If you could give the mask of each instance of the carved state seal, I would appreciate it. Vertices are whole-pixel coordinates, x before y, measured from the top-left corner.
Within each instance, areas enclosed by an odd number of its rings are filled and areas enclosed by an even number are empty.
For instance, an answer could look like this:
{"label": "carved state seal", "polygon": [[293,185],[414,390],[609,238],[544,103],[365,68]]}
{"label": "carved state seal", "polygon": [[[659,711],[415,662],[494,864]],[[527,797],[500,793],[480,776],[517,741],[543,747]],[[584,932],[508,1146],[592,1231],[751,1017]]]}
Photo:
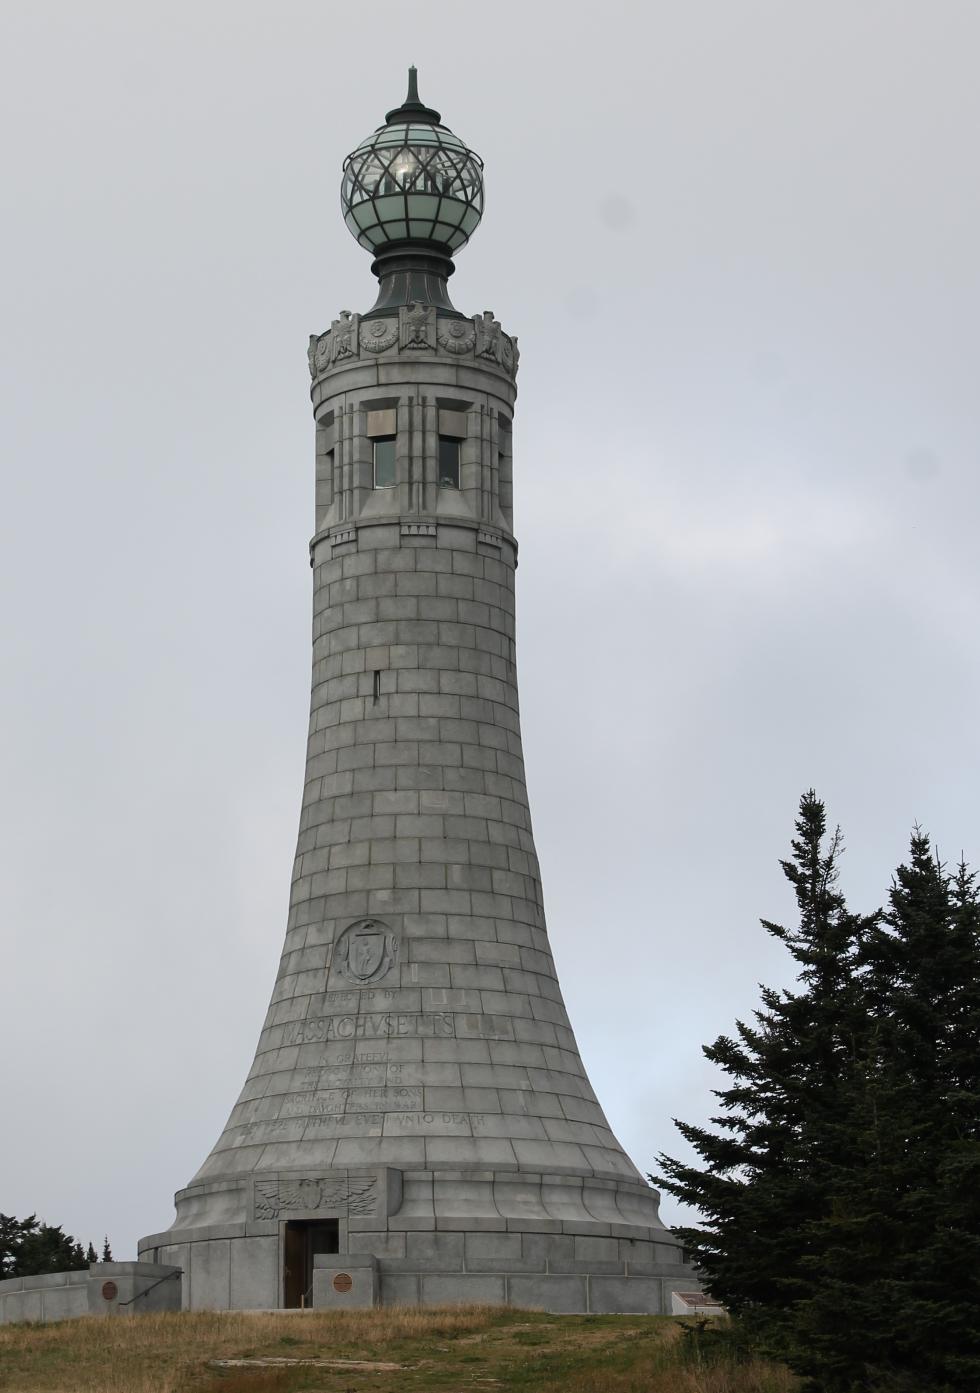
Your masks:
{"label": "carved state seal", "polygon": [[333,965],[347,980],[359,984],[374,982],[387,974],[397,961],[398,936],[387,924],[375,919],[364,919],[353,922],[342,934],[337,942],[333,958]]}

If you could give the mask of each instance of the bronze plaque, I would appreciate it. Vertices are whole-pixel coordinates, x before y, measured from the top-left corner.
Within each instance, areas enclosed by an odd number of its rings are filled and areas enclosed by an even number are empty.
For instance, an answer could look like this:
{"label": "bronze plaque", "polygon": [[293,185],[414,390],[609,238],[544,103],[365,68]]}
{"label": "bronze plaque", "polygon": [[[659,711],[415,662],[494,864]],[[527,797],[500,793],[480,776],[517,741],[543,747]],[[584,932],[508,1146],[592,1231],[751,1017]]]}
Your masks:
{"label": "bronze plaque", "polygon": [[116,1283],[111,1280],[107,1280],[102,1284],[101,1291],[102,1296],[105,1300],[110,1301],[115,1300],[118,1294],[118,1288]]}
{"label": "bronze plaque", "polygon": [[337,1293],[345,1293],[350,1291],[353,1284],[351,1276],[346,1273],[337,1273],[334,1278],[332,1284]]}

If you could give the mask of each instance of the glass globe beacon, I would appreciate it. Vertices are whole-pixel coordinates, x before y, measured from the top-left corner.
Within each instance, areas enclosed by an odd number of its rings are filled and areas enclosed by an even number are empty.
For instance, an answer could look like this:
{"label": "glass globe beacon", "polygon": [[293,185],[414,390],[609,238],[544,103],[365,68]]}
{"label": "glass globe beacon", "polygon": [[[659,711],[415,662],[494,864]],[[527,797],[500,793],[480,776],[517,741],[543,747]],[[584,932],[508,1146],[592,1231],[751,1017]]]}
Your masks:
{"label": "glass globe beacon", "polygon": [[365,140],[345,159],[341,196],[344,219],[353,236],[365,248],[377,254],[390,245],[409,242],[434,244],[451,255],[465,245],[482,219],[484,197],[483,161],[441,122],[440,113],[424,106],[418,98],[416,69],[409,70],[409,92],[403,105],[386,114],[386,123]]}

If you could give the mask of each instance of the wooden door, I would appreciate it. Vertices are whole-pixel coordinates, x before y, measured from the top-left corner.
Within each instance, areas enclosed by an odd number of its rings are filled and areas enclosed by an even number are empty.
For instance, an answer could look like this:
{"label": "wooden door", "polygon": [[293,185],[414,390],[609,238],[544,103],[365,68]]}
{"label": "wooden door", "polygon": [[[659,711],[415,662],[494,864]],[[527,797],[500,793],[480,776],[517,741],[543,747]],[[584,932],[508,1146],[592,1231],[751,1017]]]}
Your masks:
{"label": "wooden door", "polygon": [[306,1289],[305,1279],[306,1273],[307,1241],[306,1224],[287,1221],[285,1226],[283,1256],[283,1307],[288,1308],[297,1308],[303,1305],[303,1299]]}
{"label": "wooden door", "polygon": [[339,1220],[333,1219],[324,1221],[290,1221],[285,1224],[283,1259],[283,1307],[297,1308],[312,1305],[312,1294],[314,1259],[317,1254],[337,1253],[339,1248]]}

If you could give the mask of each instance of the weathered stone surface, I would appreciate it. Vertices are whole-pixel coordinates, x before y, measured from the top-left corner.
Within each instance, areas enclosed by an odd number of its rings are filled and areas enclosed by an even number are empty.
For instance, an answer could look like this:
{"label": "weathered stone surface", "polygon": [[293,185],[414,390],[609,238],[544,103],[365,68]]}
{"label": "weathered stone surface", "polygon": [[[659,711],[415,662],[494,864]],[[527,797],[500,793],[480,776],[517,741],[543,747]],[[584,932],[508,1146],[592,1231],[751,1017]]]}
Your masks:
{"label": "weathered stone surface", "polygon": [[515,1276],[509,1280],[509,1294],[511,1303],[517,1306],[544,1309],[548,1311],[562,1313],[585,1313],[589,1311],[588,1296],[588,1281],[587,1277],[555,1276]]}
{"label": "weathered stone surface", "polygon": [[[532,1275],[562,1274],[562,1285],[547,1287],[562,1309],[586,1309],[579,1275],[634,1281],[634,1298],[603,1286],[611,1302],[654,1300],[638,1280],[677,1267],[678,1254],[657,1216],[656,1198],[618,1146],[585,1074],[563,1005],[547,934],[523,768],[514,649],[514,543],[501,488],[500,424],[513,412],[513,376],[490,365],[462,383],[460,359],[432,351],[424,368],[393,346],[387,351],[384,417],[397,419],[398,481],[391,489],[373,490],[369,424],[379,392],[374,365],[362,384],[360,359],[343,358],[316,371],[318,429],[317,530],[311,549],[314,571],[313,681],[307,769],[286,936],[278,977],[250,1074],[217,1145],[179,1201],[175,1229],[144,1241],[142,1250],[186,1264],[185,1302],[192,1306],[276,1306],[282,1299],[282,1225],[332,1216],[343,1220],[347,1251],[377,1255],[381,1300],[435,1299],[442,1279],[470,1275],[486,1299],[500,1299],[510,1275],[532,1305]],[[455,428],[464,421],[472,469],[459,490],[437,490],[434,412],[450,380]],[[391,1203],[386,1175],[416,1174]],[[274,1231],[245,1235],[244,1225],[266,1221]]]}
{"label": "weathered stone surface", "polygon": [[378,1304],[380,1284],[377,1258],[372,1254],[348,1254],[342,1257],[335,1255],[318,1255],[315,1260],[312,1285],[312,1303],[315,1308],[334,1310],[371,1308]]}

